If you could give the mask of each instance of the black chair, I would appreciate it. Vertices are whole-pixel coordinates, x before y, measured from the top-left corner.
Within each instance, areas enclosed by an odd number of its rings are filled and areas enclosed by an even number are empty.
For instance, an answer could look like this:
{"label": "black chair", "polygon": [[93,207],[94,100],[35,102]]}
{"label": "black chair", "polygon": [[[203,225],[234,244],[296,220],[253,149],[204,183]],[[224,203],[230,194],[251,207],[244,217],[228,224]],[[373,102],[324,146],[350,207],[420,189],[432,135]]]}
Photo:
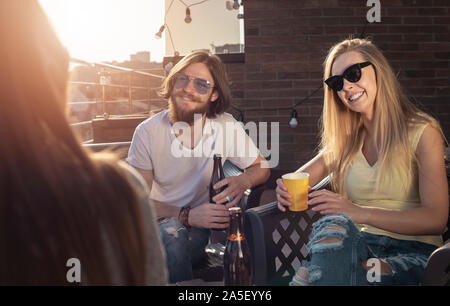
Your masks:
{"label": "black chair", "polygon": [[[309,255],[306,247],[313,223],[319,219],[321,215],[310,210],[298,213],[288,212],[284,213],[279,210],[276,201],[262,206],[246,210],[244,222],[245,233],[248,240],[255,270],[254,281],[255,285],[287,285],[292,279],[302,260],[309,260]],[[446,244],[430,254],[421,285],[450,285],[450,239]],[[328,188],[327,179],[313,187],[313,190]],[[443,236],[444,238],[448,236],[450,221]]]}
{"label": "black chair", "polygon": [[[262,206],[246,210],[244,222],[245,233],[248,240],[254,266],[254,285],[287,285],[292,279],[302,260],[309,259],[306,246],[312,228],[312,224],[319,219],[322,215],[311,210],[293,213],[288,211],[285,213],[280,211],[277,206],[277,202],[273,202]],[[328,187],[328,177],[313,187],[312,190],[316,190]]]}

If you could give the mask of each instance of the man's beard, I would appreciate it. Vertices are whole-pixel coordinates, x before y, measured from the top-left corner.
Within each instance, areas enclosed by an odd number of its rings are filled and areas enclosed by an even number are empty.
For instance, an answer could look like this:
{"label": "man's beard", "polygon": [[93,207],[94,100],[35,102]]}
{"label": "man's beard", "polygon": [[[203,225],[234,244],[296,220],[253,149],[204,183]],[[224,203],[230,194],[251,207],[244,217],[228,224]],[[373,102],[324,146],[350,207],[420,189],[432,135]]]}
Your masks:
{"label": "man's beard", "polygon": [[[209,107],[209,103],[203,103],[195,99],[195,97],[189,94],[181,93],[173,94],[170,98],[168,103],[169,113],[169,117],[171,122],[185,122],[190,125],[194,123],[194,114],[199,114],[203,115],[208,111]],[[179,106],[176,101],[177,97],[180,99],[185,96],[192,100],[191,104],[192,103],[198,103],[198,107],[192,110],[186,110]]]}

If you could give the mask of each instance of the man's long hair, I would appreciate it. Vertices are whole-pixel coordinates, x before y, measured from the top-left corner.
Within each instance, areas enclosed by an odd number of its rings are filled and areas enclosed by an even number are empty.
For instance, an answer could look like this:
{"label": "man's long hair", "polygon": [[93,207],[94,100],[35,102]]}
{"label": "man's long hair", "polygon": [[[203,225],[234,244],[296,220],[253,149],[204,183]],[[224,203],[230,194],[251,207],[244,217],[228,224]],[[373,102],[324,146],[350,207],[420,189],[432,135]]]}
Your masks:
{"label": "man's long hair", "polygon": [[166,78],[163,82],[161,91],[159,92],[160,96],[166,99],[170,98],[172,94],[174,85],[174,76],[176,73],[183,72],[184,69],[190,65],[196,63],[202,63],[207,66],[213,78],[214,84],[214,88],[212,89],[218,91],[218,97],[215,101],[211,101],[210,106],[206,113],[207,118],[215,118],[216,116],[225,112],[231,104],[232,99],[225,67],[218,56],[209,53],[205,51],[196,51],[186,56],[173,67]]}
{"label": "man's long hair", "polygon": [[24,0],[0,2],[0,110],[0,139],[2,146],[0,153],[0,285],[49,285],[68,285],[66,275],[69,269],[66,264],[70,258],[78,258],[81,264],[81,284],[144,284],[146,241],[144,235],[146,228],[142,217],[136,192],[123,170],[117,166],[116,159],[95,156],[85,151],[71,130],[65,115],[69,56],[61,44],[42,9],[36,1]]}
{"label": "man's long hair", "polygon": [[[442,132],[441,128],[435,119],[421,111],[413,104],[409,100],[404,93],[398,80],[387,60],[380,50],[370,41],[366,39],[347,39],[333,46],[330,50],[324,63],[324,80],[331,76],[332,67],[336,58],[345,53],[352,51],[358,52],[364,60],[372,63],[376,75],[377,89],[374,111],[375,128],[374,132],[378,153],[378,163],[380,168],[376,182],[380,186],[389,173],[406,173],[407,177],[403,180],[406,184],[413,175],[413,163],[416,159],[414,151],[409,141],[409,128],[411,124],[429,123]],[[350,165],[363,142],[363,123],[361,114],[350,110],[341,102],[336,92],[327,86],[324,87],[324,104],[321,122],[322,127],[321,148],[329,171],[332,175],[331,184],[334,190],[345,195],[344,181]]]}

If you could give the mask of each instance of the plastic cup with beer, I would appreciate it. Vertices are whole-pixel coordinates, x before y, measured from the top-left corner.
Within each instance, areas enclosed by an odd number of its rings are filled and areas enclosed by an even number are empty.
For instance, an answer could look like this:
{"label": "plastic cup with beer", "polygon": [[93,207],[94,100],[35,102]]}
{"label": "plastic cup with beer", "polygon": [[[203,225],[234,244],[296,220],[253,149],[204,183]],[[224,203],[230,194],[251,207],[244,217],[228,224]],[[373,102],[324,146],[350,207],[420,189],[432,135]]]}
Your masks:
{"label": "plastic cup with beer", "polygon": [[295,172],[293,173],[288,173],[283,175],[282,178],[283,183],[287,188],[287,192],[292,196],[287,200],[292,204],[288,207],[290,211],[297,212],[307,210],[308,206],[307,202],[308,200],[308,192],[309,178],[309,174],[304,172]]}

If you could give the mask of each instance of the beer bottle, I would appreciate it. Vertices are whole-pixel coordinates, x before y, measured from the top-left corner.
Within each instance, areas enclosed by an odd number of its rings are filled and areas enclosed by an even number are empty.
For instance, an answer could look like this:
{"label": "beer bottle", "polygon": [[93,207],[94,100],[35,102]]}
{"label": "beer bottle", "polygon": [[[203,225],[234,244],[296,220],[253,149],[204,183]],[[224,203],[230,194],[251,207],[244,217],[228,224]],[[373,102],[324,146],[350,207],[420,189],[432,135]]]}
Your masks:
{"label": "beer bottle", "polygon": [[251,286],[253,282],[253,267],[251,261],[251,257],[249,252],[249,248],[242,229],[242,221],[241,219],[242,211],[240,207],[233,207],[229,209],[230,215],[230,229],[224,255],[224,286]]}
{"label": "beer bottle", "polygon": [[213,188],[214,185],[225,178],[222,165],[221,159],[221,155],[219,154],[214,154],[214,166],[210,182],[209,191],[209,199],[210,203],[212,203],[216,204],[212,199],[214,196],[220,193],[224,190],[225,190],[227,186],[226,185],[217,190]]}
{"label": "beer bottle", "polygon": [[[219,154],[214,154],[214,166],[210,182],[209,189],[209,199],[210,203],[216,204],[218,203],[214,202],[212,198],[226,189],[227,185],[224,186],[216,190],[213,186],[217,183],[225,178],[221,160],[221,155]],[[225,229],[217,228],[211,228],[212,230],[217,231],[222,231]]]}

